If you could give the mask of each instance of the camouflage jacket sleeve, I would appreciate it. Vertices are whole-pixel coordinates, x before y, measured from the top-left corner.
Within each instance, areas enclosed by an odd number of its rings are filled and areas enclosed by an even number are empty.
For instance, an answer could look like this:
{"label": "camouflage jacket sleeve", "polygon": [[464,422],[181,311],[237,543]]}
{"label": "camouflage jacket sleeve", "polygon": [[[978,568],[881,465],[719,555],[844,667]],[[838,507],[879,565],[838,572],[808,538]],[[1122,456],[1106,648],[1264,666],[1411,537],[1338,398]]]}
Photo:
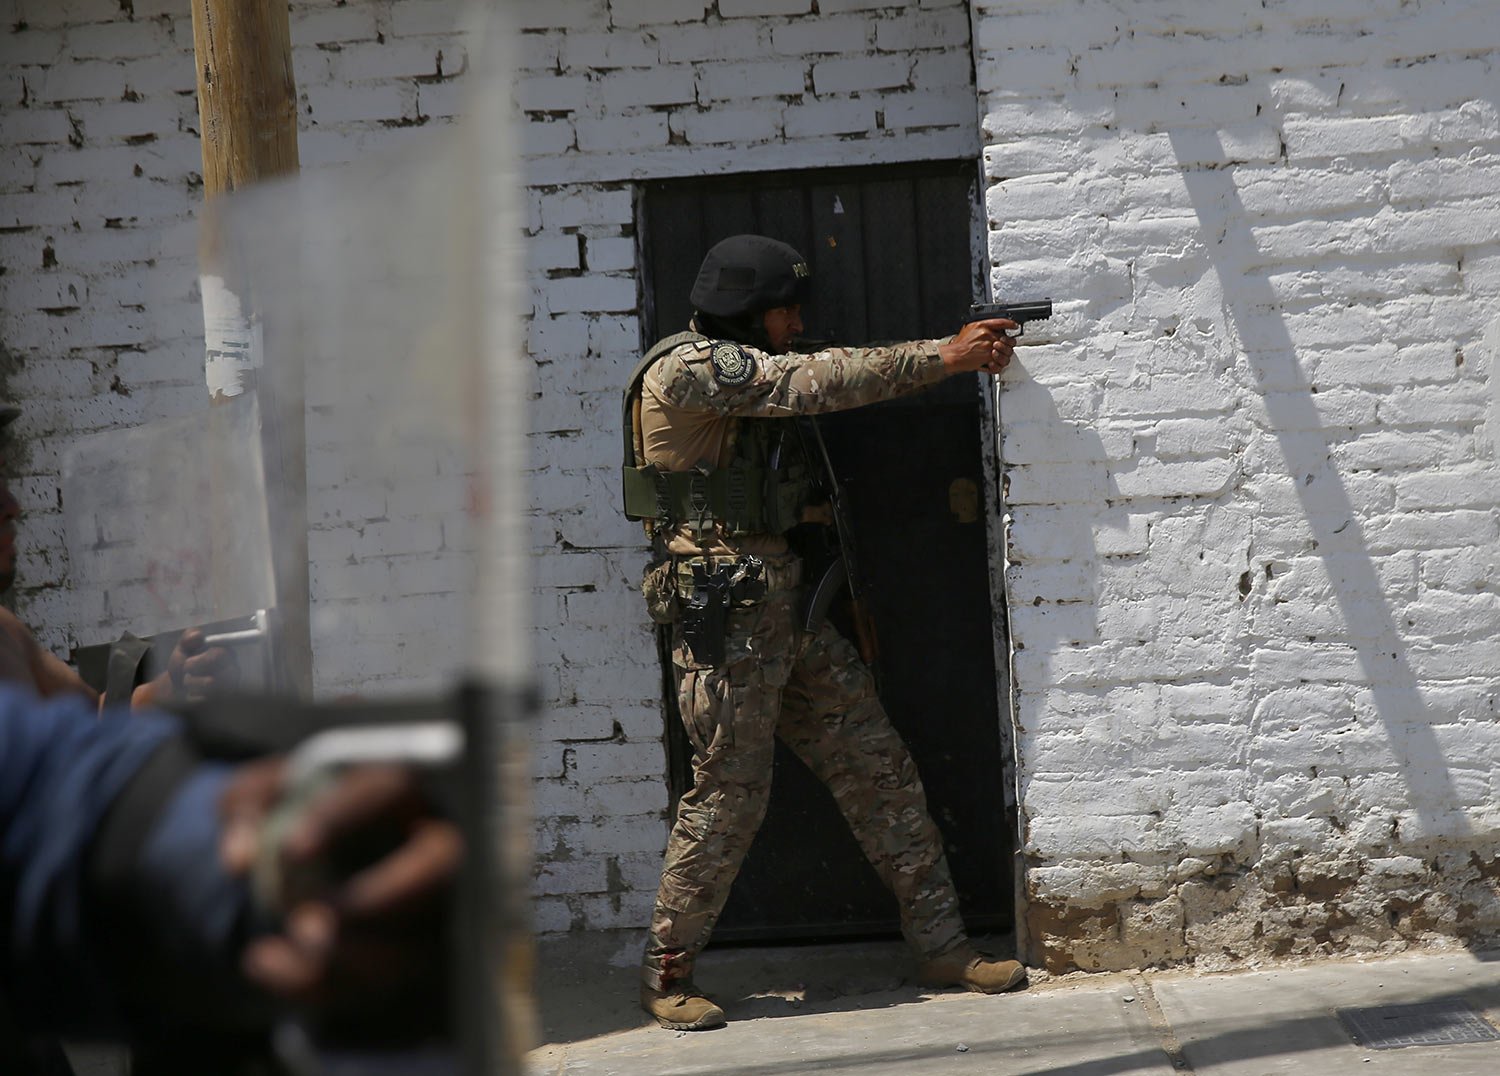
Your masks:
{"label": "camouflage jacket sleeve", "polygon": [[932,340],[878,347],[831,348],[810,354],[770,354],[746,345],[721,340],[682,344],[654,364],[647,377],[666,404],[680,409],[746,417],[783,417],[848,409],[910,393],[943,380],[946,374],[938,349],[940,341]]}

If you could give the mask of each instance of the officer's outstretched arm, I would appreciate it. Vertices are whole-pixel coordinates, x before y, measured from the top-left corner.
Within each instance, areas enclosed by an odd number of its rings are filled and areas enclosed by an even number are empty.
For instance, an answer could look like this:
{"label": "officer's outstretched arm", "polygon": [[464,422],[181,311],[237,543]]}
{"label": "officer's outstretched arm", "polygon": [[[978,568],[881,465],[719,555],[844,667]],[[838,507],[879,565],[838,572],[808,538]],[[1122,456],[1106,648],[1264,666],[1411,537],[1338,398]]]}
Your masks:
{"label": "officer's outstretched arm", "polygon": [[811,354],[771,354],[749,346],[724,340],[678,348],[655,364],[645,377],[644,390],[657,394],[665,406],[688,411],[710,412],[725,416],[782,418],[842,410],[894,398],[937,383],[951,373],[940,351],[943,342],[932,340],[878,347],[825,349]]}

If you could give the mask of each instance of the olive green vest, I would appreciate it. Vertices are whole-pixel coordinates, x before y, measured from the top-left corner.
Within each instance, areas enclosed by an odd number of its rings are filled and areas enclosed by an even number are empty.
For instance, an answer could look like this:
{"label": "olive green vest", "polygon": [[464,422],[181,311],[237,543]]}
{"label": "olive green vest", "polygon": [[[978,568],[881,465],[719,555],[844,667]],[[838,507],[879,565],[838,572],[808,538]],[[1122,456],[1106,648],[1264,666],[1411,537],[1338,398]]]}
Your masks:
{"label": "olive green vest", "polygon": [[699,534],[710,529],[716,521],[722,522],[728,535],[781,534],[798,524],[813,492],[813,475],[795,422],[782,419],[741,419],[734,458],[727,466],[674,473],[641,463],[636,452],[635,405],[646,370],[658,359],[679,345],[708,339],[688,331],[663,339],[646,354],[631,376],[623,397],[624,462],[622,467],[624,512],[630,520],[652,520],[658,525],[674,529],[686,525]]}

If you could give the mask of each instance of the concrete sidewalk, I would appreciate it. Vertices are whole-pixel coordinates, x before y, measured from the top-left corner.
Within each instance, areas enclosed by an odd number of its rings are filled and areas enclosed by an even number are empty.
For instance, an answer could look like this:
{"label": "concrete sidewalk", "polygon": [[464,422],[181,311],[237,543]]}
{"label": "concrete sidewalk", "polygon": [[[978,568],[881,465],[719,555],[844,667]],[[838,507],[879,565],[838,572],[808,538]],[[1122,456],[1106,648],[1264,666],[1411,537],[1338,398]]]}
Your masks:
{"label": "concrete sidewalk", "polygon": [[1022,992],[994,997],[924,990],[913,983],[911,959],[898,943],[710,951],[700,963],[699,984],[727,1009],[729,1026],[708,1032],[673,1032],[650,1025],[635,1004],[634,970],[544,951],[541,997],[545,1043],[530,1056],[530,1076],[795,1076],[804,1072],[869,1076],[1094,1076],[1211,1073],[1215,1076],[1340,1076],[1381,1072],[1478,1076],[1500,1075],[1500,1041],[1374,1049],[1356,1043],[1334,1010],[1438,1002],[1464,1002],[1493,1025],[1500,1020],[1500,953],[1443,952],[1356,962],[1330,962],[1240,974],[1126,973],[1038,981]]}

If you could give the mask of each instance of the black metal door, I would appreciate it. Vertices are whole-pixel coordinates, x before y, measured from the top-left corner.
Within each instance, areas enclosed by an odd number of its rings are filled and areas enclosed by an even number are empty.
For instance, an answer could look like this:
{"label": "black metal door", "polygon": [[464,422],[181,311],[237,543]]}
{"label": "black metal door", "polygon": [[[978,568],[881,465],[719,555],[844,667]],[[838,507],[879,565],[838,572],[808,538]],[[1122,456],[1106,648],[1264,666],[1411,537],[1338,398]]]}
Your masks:
{"label": "black metal door", "polygon": [[[986,484],[983,480],[981,390],[976,376],[955,377],[924,393],[819,419],[848,496],[881,643],[881,698],[917,761],[972,931],[1011,928],[1011,809],[1005,805],[994,635],[998,625],[989,601]],[[687,296],[702,256],[713,243],[732,234],[757,231],[790,243],[805,254],[813,270],[813,298],[802,313],[809,338],[847,344],[938,337],[957,331],[974,287],[971,242],[977,168],[972,161],[947,163],[746,175],[648,184],[640,207],[648,337],[654,340],[685,328],[691,311]],[[770,808],[715,933],[715,941],[805,939],[892,933],[898,929],[895,904],[861,854],[827,792],[791,752],[778,743]],[[670,788],[674,800],[691,785],[690,749],[677,716],[671,669],[663,647]]]}

